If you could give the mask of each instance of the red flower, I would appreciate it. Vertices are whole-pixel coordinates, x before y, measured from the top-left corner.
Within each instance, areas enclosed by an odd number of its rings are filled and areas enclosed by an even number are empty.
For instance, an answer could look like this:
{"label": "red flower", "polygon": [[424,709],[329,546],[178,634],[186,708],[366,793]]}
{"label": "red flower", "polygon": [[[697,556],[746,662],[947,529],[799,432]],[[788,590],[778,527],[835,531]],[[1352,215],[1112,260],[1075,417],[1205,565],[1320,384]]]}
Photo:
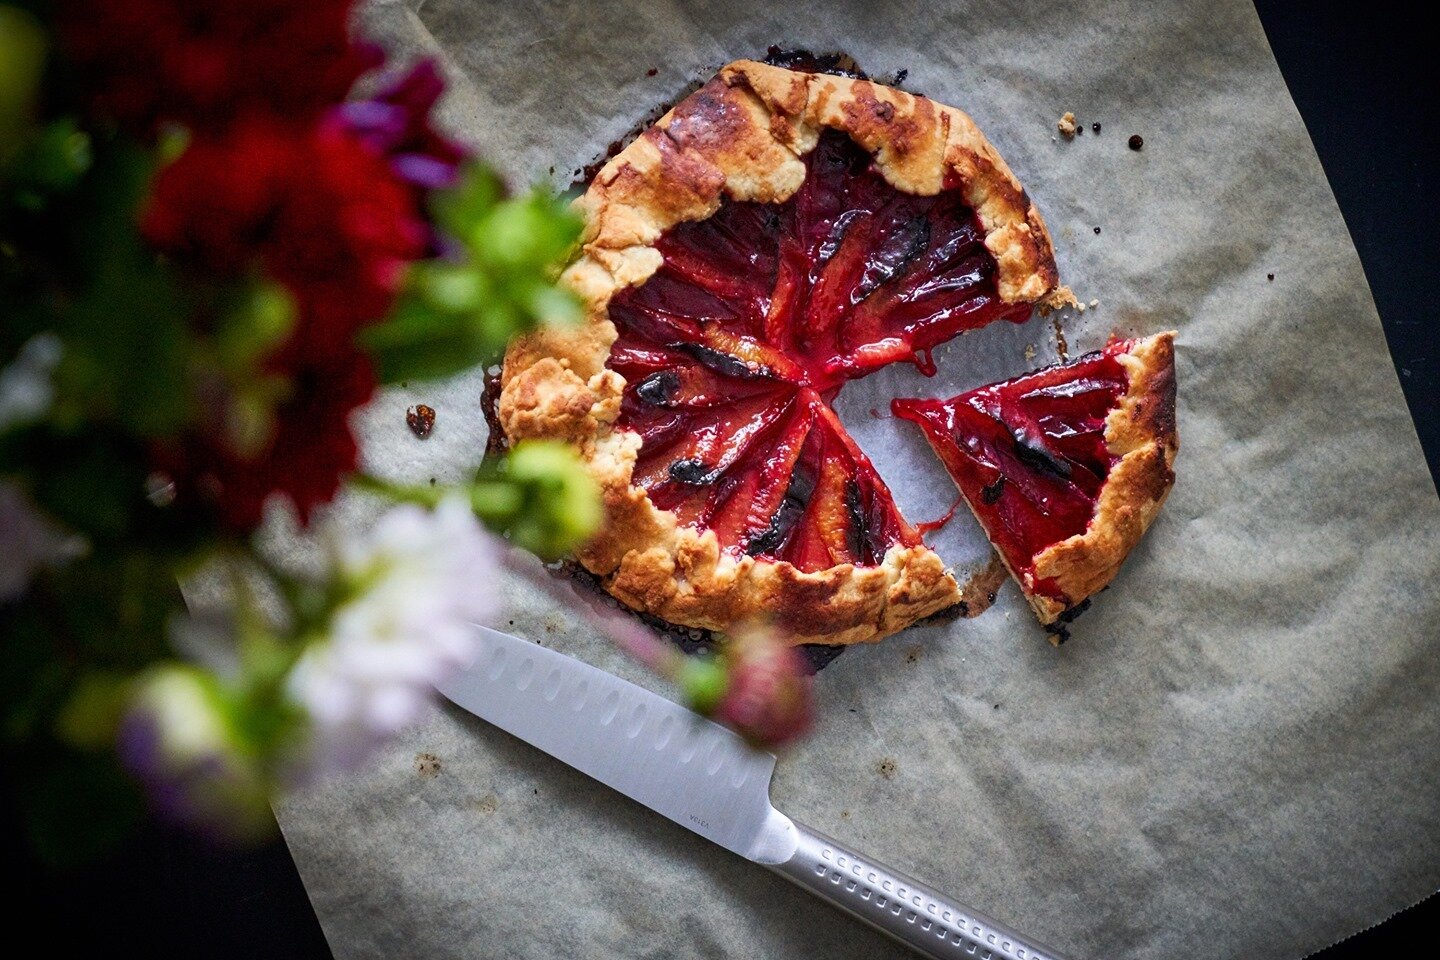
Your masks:
{"label": "red flower", "polygon": [[292,291],[301,317],[290,348],[302,353],[327,352],[349,344],[356,329],[385,315],[404,264],[424,252],[425,230],[410,189],[398,182],[383,159],[336,125],[320,125],[304,130],[249,117],[223,137],[198,139],[157,177],[142,226],[148,241],[181,263],[224,274],[235,274],[255,264]]}
{"label": "red flower", "polygon": [[[226,446],[226,433],[211,422],[156,454],[156,467],[174,478],[179,500],[215,510],[227,527],[248,531],[260,521],[265,501],[274,493],[291,499],[302,519],[334,495],[342,476],[355,468],[356,446],[345,417],[370,398],[376,382],[367,359],[353,344],[355,332],[388,311],[403,266],[424,250],[424,230],[411,189],[397,181],[383,159],[336,125],[318,124],[307,130],[248,117],[223,137],[200,137],[158,175],[141,226],[148,240],[182,266],[225,277],[256,267],[291,291],[297,312],[294,332],[265,363],[266,372],[286,377],[290,393],[277,412],[274,439],[259,456],[243,456]],[[223,398],[209,420],[223,420]]]}
{"label": "red flower", "polygon": [[243,113],[264,110],[303,123],[344,98],[357,77],[380,61],[376,51],[350,44],[346,28],[352,0],[89,0],[63,0],[59,20],[64,46],[90,89],[96,109],[141,132],[150,132],[159,122],[177,122],[199,130],[218,130]]}
{"label": "red flower", "polygon": [[212,512],[223,526],[243,533],[259,525],[267,499],[278,494],[292,502],[302,522],[307,522],[313,509],[333,499],[343,476],[356,467],[358,448],[348,422],[348,414],[371,398],[376,382],[367,357],[354,347],[335,352],[323,361],[290,371],[292,394],[277,410],[273,439],[259,456],[244,459],[217,441],[215,432],[189,434],[175,443],[160,445],[153,452],[153,464],[176,483],[177,505]]}

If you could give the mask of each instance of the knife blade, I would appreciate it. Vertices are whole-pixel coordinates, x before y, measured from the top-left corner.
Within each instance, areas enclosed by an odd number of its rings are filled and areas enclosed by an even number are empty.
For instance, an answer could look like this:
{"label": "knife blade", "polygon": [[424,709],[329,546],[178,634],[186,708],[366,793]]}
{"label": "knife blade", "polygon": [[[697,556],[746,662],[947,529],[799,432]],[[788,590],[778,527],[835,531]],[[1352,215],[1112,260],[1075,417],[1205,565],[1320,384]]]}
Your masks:
{"label": "knife blade", "polygon": [[1058,954],[938,892],[782,814],[768,797],[775,756],[749,747],[737,734],[637,685],[558,652],[486,627],[478,626],[479,651],[472,665],[437,685],[444,696],[466,710],[728,850],[768,868],[928,957],[1004,958],[1008,960],[1061,960]]}

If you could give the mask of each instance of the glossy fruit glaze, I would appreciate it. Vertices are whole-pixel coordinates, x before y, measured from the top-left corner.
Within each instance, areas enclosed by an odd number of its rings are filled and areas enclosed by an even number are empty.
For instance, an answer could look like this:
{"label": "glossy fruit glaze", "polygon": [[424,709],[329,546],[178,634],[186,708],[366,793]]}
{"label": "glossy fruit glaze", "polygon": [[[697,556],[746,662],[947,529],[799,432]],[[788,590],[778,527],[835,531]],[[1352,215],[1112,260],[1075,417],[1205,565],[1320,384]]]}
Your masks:
{"label": "glossy fruit glaze", "polygon": [[1014,379],[983,387],[946,400],[898,399],[892,402],[892,412],[919,425],[1010,567],[1031,591],[1064,599],[1052,582],[1034,578],[1034,558],[1047,547],[1087,530],[1101,490],[1118,457],[1109,452],[1104,435],[1106,419],[1128,387],[1128,375],[1116,357],[1132,348],[1134,340],[1116,340],[1100,351]]}
{"label": "glossy fruit glaze", "polygon": [[827,132],[807,158],[807,179],[793,197],[780,205],[725,201],[714,217],[669,229],[656,244],[664,264],[646,283],[615,296],[608,310],[619,334],[607,364],[628,380],[618,427],[639,432],[643,441],[633,477],[659,507],[675,511],[684,524],[715,531],[722,548],[787,561],[809,572],[841,563],[876,564],[892,544],[918,545],[919,535],[898,513],[884,484],[837,420],[829,404],[845,382],[895,361],[912,361],[930,373],[928,350],[962,332],[1002,318],[1020,322],[1030,307],[1003,303],[997,296],[994,261],[984,245],[981,224],[956,189],[925,198],[900,193],[875,172],[870,156],[841,133]]}

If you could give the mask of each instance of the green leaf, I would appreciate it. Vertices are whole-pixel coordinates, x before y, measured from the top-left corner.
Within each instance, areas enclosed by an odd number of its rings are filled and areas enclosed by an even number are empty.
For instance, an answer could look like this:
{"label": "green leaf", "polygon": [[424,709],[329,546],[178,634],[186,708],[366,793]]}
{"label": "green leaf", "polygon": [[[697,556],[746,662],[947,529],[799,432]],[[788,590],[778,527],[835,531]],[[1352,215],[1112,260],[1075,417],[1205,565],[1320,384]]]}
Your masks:
{"label": "green leaf", "polygon": [[443,377],[486,360],[494,354],[488,342],[474,343],[472,328],[457,322],[456,315],[436,308],[423,296],[408,294],[400,300],[385,323],[366,328],[361,334],[360,343],[372,354],[380,380],[387,383]]}
{"label": "green leaf", "polygon": [[467,167],[462,173],[459,186],[436,196],[431,205],[436,222],[446,233],[456,237],[464,236],[470,226],[478,222],[489,213],[504,195],[504,187],[498,176],[492,171],[478,164]]}
{"label": "green leaf", "polygon": [[47,41],[43,27],[33,15],[9,4],[0,6],[0,172],[24,142],[24,136],[33,119],[47,52]]}
{"label": "green leaf", "polygon": [[580,318],[579,304],[574,295],[553,285],[558,269],[570,255],[581,229],[581,220],[560,200],[537,190],[521,198],[501,200],[499,181],[489,172],[475,167],[461,185],[434,205],[439,224],[459,248],[444,259],[417,264],[407,273],[404,291],[386,321],[363,332],[361,342],[371,352],[383,382],[440,377],[498,359],[510,338],[544,324],[571,324]]}
{"label": "green leaf", "polygon": [[284,341],[295,327],[296,309],[293,298],[286,288],[274,282],[260,280],[243,286],[232,292],[227,308],[215,335],[215,347],[222,367],[236,376],[253,376],[258,363]]}
{"label": "green leaf", "polygon": [[130,677],[113,671],[97,670],[83,674],[56,719],[55,732],[58,739],[76,748],[84,750],[99,750],[113,746],[130,687]]}
{"label": "green leaf", "polygon": [[504,267],[515,268],[542,268],[565,257],[579,234],[578,222],[558,200],[536,190],[524,199],[503,202],[473,226],[469,235],[469,245],[479,259]]}
{"label": "green leaf", "polygon": [[508,482],[523,492],[523,502],[509,516],[491,524],[518,545],[546,559],[555,559],[567,554],[586,541],[598,528],[602,515],[599,487],[574,449],[562,442],[529,440],[518,443],[496,470],[497,478]]}

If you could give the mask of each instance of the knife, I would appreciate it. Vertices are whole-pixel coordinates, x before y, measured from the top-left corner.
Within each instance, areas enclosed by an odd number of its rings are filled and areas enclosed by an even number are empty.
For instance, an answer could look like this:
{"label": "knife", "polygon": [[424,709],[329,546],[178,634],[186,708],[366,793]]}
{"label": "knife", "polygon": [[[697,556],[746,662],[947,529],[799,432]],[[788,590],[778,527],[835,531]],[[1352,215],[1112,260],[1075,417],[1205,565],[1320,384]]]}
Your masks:
{"label": "knife", "polygon": [[437,686],[455,704],[722,847],[766,867],[927,957],[1020,960],[1061,960],[1055,952],[940,893],[777,811],[770,802],[769,788],[776,757],[750,747],[735,733],[651,692],[583,662],[525,640],[479,626],[479,651],[472,665]]}

